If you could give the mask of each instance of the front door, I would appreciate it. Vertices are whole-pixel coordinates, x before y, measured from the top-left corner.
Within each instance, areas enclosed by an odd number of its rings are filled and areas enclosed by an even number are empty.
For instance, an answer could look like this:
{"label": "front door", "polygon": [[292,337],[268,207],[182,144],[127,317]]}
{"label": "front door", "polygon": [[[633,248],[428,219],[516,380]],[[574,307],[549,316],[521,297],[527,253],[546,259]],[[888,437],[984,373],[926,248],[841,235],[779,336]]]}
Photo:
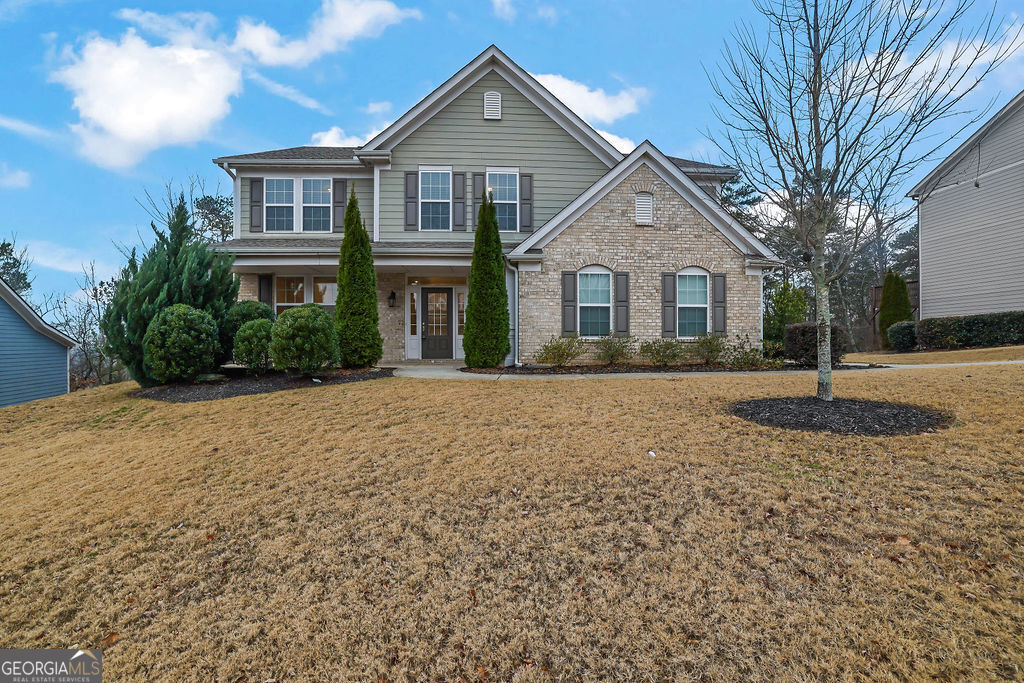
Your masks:
{"label": "front door", "polygon": [[452,299],[453,290],[449,288],[431,288],[423,287],[422,292],[423,309],[422,316],[421,355],[422,359],[453,359],[454,341],[452,319]]}

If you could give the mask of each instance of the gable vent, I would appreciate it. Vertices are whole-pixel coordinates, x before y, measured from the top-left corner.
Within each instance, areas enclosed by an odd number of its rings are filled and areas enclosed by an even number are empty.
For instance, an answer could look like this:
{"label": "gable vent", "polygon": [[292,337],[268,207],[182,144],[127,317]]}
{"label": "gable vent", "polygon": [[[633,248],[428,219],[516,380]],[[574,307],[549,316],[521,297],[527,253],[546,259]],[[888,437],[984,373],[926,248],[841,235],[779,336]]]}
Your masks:
{"label": "gable vent", "polygon": [[646,192],[638,192],[635,196],[635,215],[636,224],[641,225],[653,225],[653,194]]}
{"label": "gable vent", "polygon": [[501,92],[489,91],[484,94],[484,119],[493,120],[498,120],[502,119]]}

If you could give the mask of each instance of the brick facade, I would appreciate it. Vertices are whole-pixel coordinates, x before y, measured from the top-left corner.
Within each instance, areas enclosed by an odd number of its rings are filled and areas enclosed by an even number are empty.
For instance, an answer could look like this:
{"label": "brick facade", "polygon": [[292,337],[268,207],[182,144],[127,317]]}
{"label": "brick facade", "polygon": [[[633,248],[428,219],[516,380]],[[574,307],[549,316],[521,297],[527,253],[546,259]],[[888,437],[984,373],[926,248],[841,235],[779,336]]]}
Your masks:
{"label": "brick facade", "polygon": [[[759,275],[747,276],[744,255],[694,207],[661,179],[649,166],[643,164],[543,248],[544,256],[540,272],[520,271],[520,362],[531,362],[543,343],[561,333],[561,273],[591,265],[605,266],[614,272],[629,272],[630,333],[641,340],[661,338],[661,273],[678,271],[695,265],[711,273],[725,273],[727,300],[726,332],[731,341],[736,335],[747,336],[756,344],[761,338],[761,285]],[[654,197],[654,225],[635,225],[635,192],[651,192]]]}
{"label": "brick facade", "polygon": [[[377,272],[377,294],[379,321],[378,325],[383,341],[383,353],[382,362],[393,362],[405,360],[405,331],[404,308],[406,273],[385,273]],[[394,308],[388,307],[388,297],[393,290],[396,295],[396,304]]]}
{"label": "brick facade", "polygon": [[258,300],[258,275],[254,274],[243,273],[239,274],[240,282],[238,297],[238,301],[249,300]]}

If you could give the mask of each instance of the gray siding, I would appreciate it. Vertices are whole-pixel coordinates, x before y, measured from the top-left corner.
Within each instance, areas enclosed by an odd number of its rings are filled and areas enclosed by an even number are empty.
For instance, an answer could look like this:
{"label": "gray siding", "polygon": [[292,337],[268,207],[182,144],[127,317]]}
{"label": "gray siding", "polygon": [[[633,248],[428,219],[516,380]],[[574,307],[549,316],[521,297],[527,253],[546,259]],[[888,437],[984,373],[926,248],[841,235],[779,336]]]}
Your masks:
{"label": "gray siding", "polygon": [[[939,317],[1024,309],[1024,113],[1023,109],[997,127],[981,141],[980,156],[977,148],[971,149],[950,173],[945,174],[934,191],[922,200],[919,207],[921,262],[921,317]],[[974,187],[975,178],[981,187]]]}
{"label": "gray siding", "polygon": [[29,325],[5,300],[0,299],[0,407],[22,403],[34,400],[63,394],[67,392],[67,347],[40,333]]}
{"label": "gray siding", "polygon": [[[250,177],[240,177],[240,222],[242,238],[275,238],[295,236],[300,238],[305,237],[316,238],[322,236],[332,237],[330,233],[298,233],[262,232],[254,233],[249,231]],[[361,215],[368,229],[372,235],[373,223],[373,182],[372,178],[348,178],[350,191],[354,187]],[[295,177],[294,171],[278,173],[268,172],[262,177]],[[343,173],[336,177],[344,177]]]}
{"label": "gray siding", "polygon": [[[534,186],[534,230],[539,229],[553,216],[607,172],[608,168],[586,148],[496,73],[490,72],[392,149],[391,169],[381,173],[381,239],[390,241],[406,239],[421,240],[428,235],[445,240],[473,241],[473,231],[436,233],[408,232],[404,230],[403,184],[405,171],[417,171],[420,165],[451,165],[454,171],[466,171],[467,195],[472,195],[472,172],[485,172],[486,167],[518,167],[521,173],[532,173]],[[496,90],[502,93],[502,120],[483,120],[483,93],[490,90]],[[525,233],[502,233],[504,242],[519,242]],[[466,210],[476,214],[476,197]]]}

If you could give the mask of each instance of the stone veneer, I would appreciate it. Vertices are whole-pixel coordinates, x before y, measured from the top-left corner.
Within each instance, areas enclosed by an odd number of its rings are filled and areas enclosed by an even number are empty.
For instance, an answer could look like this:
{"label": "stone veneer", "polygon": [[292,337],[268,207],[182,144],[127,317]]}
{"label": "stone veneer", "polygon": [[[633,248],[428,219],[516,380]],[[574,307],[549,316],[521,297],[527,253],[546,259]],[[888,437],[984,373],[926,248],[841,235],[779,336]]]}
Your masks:
{"label": "stone veneer", "polygon": [[[731,341],[736,335],[749,336],[752,343],[759,343],[761,336],[761,287],[759,275],[747,276],[744,255],[702,215],[644,163],[543,248],[544,256],[540,272],[520,272],[520,362],[531,362],[543,343],[561,333],[561,273],[591,265],[605,266],[614,272],[628,272],[630,291],[630,334],[641,340],[661,338],[661,273],[678,271],[690,266],[697,266],[711,273],[725,273],[727,299],[726,332]],[[635,192],[651,192],[654,196],[654,225],[635,225]]]}
{"label": "stone veneer", "polygon": [[239,274],[240,284],[238,295],[238,300],[258,300],[258,275],[245,273]]}

